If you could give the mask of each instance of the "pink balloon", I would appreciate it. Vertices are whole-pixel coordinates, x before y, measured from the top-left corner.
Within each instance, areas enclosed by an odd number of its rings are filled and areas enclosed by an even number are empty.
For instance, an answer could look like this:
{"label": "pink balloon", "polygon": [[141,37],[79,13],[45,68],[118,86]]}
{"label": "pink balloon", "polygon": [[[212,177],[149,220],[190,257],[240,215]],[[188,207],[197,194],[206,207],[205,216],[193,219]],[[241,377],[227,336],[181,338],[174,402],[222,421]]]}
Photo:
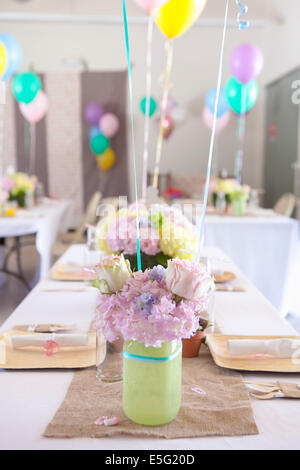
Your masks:
{"label": "pink balloon", "polygon": [[111,113],[107,113],[102,116],[102,117],[99,122],[99,126],[102,133],[108,138],[112,138],[118,131],[120,126],[120,122],[117,116]]}
{"label": "pink balloon", "polygon": [[136,2],[139,6],[143,8],[149,12],[149,14],[152,9],[158,8],[162,6],[168,2],[170,0],[136,0]]}
{"label": "pink balloon", "polygon": [[[228,110],[221,118],[217,119],[216,132],[218,133],[225,129],[225,128],[228,124],[230,120],[230,113]],[[203,120],[206,126],[211,130],[213,129],[213,121],[214,117],[213,115],[207,107],[205,107],[203,111]]]}
{"label": "pink balloon", "polygon": [[26,120],[32,124],[36,123],[43,119],[46,114],[48,110],[48,99],[45,93],[41,90],[37,95],[35,99],[29,104],[21,103],[19,105],[20,110],[23,116]]}

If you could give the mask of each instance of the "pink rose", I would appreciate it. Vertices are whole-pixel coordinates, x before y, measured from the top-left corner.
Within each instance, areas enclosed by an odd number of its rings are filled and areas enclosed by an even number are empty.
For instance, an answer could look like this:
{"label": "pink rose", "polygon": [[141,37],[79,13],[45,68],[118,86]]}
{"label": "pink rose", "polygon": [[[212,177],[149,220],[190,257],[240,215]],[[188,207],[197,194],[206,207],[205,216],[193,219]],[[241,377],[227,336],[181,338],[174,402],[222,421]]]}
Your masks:
{"label": "pink rose", "polygon": [[166,274],[166,284],[168,289],[174,294],[191,301],[199,301],[209,296],[214,289],[214,283],[213,279],[203,267],[193,262],[179,259],[168,261],[168,266]]}

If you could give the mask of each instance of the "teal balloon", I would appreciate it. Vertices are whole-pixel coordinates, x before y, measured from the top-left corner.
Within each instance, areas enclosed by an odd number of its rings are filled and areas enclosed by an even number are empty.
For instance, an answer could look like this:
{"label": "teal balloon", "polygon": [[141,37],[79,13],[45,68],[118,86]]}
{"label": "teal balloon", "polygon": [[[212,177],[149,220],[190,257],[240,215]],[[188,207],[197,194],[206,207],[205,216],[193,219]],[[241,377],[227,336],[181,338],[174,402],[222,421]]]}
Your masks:
{"label": "teal balloon", "polygon": [[[157,103],[155,99],[151,97],[150,98],[150,103],[149,116],[152,117],[155,113],[157,109]],[[142,99],[140,103],[140,108],[143,114],[146,115],[147,109],[147,99],[146,97]]]}
{"label": "teal balloon", "polygon": [[22,73],[15,76],[12,82],[12,91],[16,100],[19,102],[27,104],[31,103],[35,98],[42,87],[41,81],[39,77],[33,73],[29,72],[25,72],[27,73]]}
{"label": "teal balloon", "polygon": [[99,134],[92,138],[90,143],[91,147],[92,150],[94,154],[99,155],[103,154],[109,147],[110,146],[110,142],[108,138],[101,134]]}
{"label": "teal balloon", "polygon": [[255,104],[258,98],[259,94],[259,88],[257,82],[253,80],[246,84],[243,84],[233,77],[228,80],[225,90],[227,100],[232,110],[239,115],[244,114],[250,111]]}

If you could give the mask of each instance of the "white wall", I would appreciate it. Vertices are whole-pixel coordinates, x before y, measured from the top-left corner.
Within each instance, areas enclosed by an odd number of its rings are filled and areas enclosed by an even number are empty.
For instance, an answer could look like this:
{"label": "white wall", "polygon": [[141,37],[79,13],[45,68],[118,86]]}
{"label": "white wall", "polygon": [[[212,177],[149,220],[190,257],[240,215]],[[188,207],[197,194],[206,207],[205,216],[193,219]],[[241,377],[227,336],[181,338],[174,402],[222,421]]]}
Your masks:
{"label": "white wall", "polygon": [[[171,92],[181,105],[188,109],[188,117],[185,124],[177,128],[171,138],[166,144],[163,151],[162,172],[169,171],[195,174],[204,172],[206,167],[210,134],[201,121],[201,111],[207,90],[216,85],[219,53],[222,32],[221,28],[195,28],[174,42],[174,65],[172,75],[173,88]],[[125,68],[126,64],[125,60],[124,37],[122,27],[118,26],[31,24],[0,23],[0,30],[13,34],[22,44],[24,51],[24,69],[33,63],[35,70],[67,70],[62,59],[84,57],[92,70]],[[248,117],[245,147],[245,181],[256,187],[261,187],[263,183],[264,84],[295,65],[299,65],[296,38],[298,26],[296,13],[299,9],[299,0],[288,0],[290,8],[285,25],[275,25],[267,21],[265,29],[250,29],[242,33],[236,29],[228,29],[224,67],[224,82],[229,76],[229,56],[234,47],[242,42],[253,42],[264,50],[266,62],[264,72],[259,80],[261,95],[258,103]],[[8,0],[1,0],[0,11],[37,11],[78,13],[95,11],[100,14],[121,14],[121,0],[98,1],[88,0],[81,2],[68,0],[34,1],[22,5]],[[136,141],[140,175],[143,147],[143,118],[138,108],[139,101],[145,93],[145,72],[146,28],[141,26],[130,26],[130,33],[134,71],[134,94],[136,117]],[[220,164],[233,172],[233,164],[237,146],[236,142],[237,122],[234,116],[230,124],[219,139],[219,152]],[[158,98],[161,94],[160,77],[165,65],[164,37],[155,29],[153,48],[153,95]],[[251,1],[256,4],[252,12],[249,2],[250,13],[265,19],[270,17],[270,6],[272,2],[272,18],[276,8],[282,8],[282,2]],[[206,15],[223,17],[225,3],[218,0],[210,0]],[[151,164],[154,159],[157,129],[153,122],[151,129]],[[128,0],[129,14],[142,14],[132,0]],[[231,2],[231,18],[236,14],[235,2]]]}

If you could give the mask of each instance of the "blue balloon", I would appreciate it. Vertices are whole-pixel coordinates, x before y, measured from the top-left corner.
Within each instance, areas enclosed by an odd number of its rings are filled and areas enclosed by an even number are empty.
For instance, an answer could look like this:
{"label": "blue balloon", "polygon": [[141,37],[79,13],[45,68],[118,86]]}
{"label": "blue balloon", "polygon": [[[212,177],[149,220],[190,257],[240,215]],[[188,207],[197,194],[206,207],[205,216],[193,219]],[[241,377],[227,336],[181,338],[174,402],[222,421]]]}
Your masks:
{"label": "blue balloon", "polygon": [[[229,106],[224,89],[222,88],[221,87],[217,114],[217,118],[221,118],[229,109]],[[213,88],[207,93],[206,98],[206,106],[208,107],[212,114],[214,114],[215,105],[217,93],[217,88]]]}
{"label": "blue balloon", "polygon": [[5,81],[12,77],[19,69],[21,65],[23,56],[21,47],[18,41],[12,36],[8,34],[4,33],[0,33],[0,40],[3,44],[6,50],[8,59],[8,64],[4,74],[2,78]]}
{"label": "blue balloon", "polygon": [[99,127],[95,125],[90,128],[89,135],[89,139],[91,140],[98,135],[101,134],[101,131]]}

